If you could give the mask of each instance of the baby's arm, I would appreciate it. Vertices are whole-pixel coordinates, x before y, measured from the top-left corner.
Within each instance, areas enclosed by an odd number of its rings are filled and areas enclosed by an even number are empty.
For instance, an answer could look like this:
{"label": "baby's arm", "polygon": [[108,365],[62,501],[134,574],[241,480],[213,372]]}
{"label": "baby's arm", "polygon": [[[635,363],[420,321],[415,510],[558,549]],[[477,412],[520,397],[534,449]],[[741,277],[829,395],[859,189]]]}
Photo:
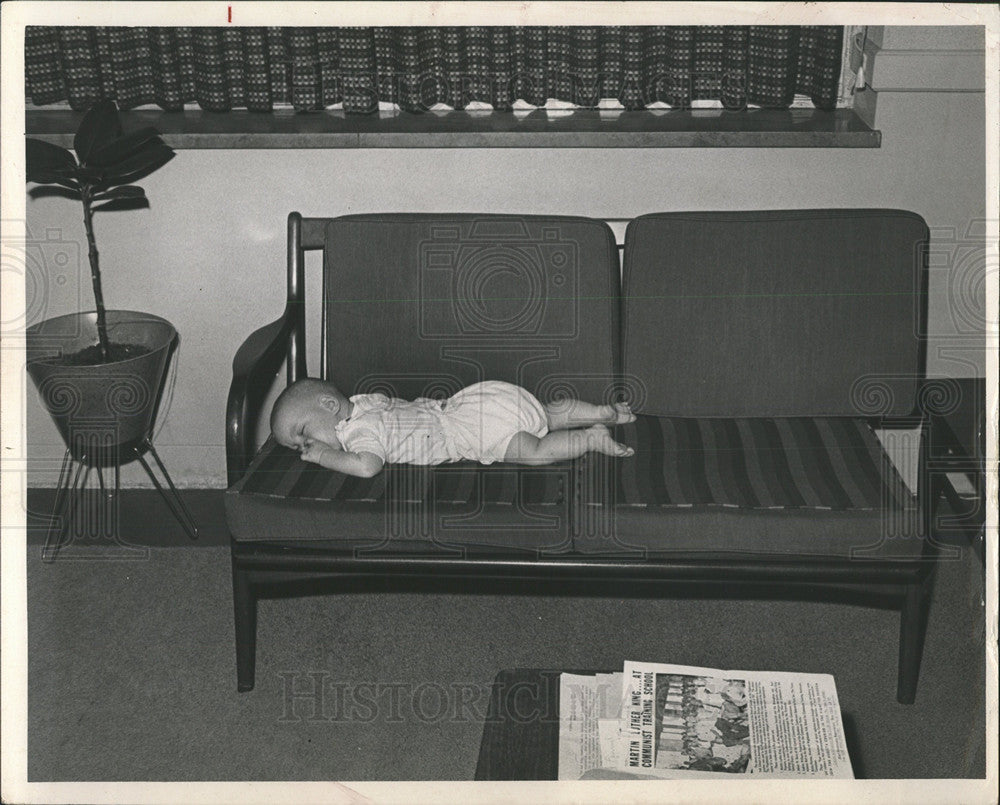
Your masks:
{"label": "baby's arm", "polygon": [[302,451],[301,456],[303,460],[318,464],[326,468],[354,476],[363,477],[372,477],[382,470],[384,463],[382,459],[370,452],[351,453],[322,442],[314,441],[307,444]]}

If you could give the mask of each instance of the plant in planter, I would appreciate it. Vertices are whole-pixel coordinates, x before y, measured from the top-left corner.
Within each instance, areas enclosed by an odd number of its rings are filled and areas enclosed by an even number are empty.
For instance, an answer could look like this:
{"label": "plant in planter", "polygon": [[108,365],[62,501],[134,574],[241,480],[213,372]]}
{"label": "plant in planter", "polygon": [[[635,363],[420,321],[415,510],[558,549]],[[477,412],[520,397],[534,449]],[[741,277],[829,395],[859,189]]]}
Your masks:
{"label": "plant in planter", "polygon": [[[101,489],[105,490],[102,467],[114,467],[117,494],[120,464],[137,457],[190,536],[197,532],[151,442],[151,431],[170,356],[178,333],[168,321],[152,314],[105,309],[94,223],[95,213],[149,207],[144,190],[133,183],[160,168],[175,155],[151,127],[124,134],[115,102],[108,100],[96,103],[84,116],[74,139],[75,155],[68,149],[36,139],[26,138],[26,179],[38,185],[28,192],[32,198],[55,196],[81,201],[95,310],[48,319],[26,329],[27,369],[67,446],[57,491],[55,523],[61,519],[60,541],[72,517],[75,499],[84,492],[91,469],[96,469]],[[143,456],[148,452],[153,456],[173,494],[168,497]],[[46,551],[53,558],[59,546],[46,543]]]}

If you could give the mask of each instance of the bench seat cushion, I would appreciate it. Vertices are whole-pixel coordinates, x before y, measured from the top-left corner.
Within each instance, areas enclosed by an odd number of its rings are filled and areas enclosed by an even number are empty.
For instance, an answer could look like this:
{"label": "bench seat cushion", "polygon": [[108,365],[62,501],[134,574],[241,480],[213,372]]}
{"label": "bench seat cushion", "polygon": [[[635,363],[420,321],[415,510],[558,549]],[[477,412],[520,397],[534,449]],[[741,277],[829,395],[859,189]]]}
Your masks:
{"label": "bench seat cushion", "polygon": [[[304,545],[364,553],[531,552],[536,555],[603,554],[632,559],[718,557],[874,559],[918,558],[921,548],[919,521],[914,499],[865,420],[845,418],[746,419],[698,419],[639,416],[636,422],[617,428],[616,438],[637,448],[634,458],[612,459],[592,454],[577,462],[532,468],[500,464],[485,466],[467,462],[430,467],[393,465],[371,479],[354,478],[301,461],[297,453],[267,440],[246,475],[226,493],[226,516],[235,541]],[[571,486],[577,499],[571,512]]]}
{"label": "bench seat cushion", "polygon": [[755,417],[910,415],[920,379],[924,370],[921,301],[925,294],[928,227],[921,217],[909,211],[882,209],[797,210],[660,213],[637,217],[628,224],[623,263],[622,353],[624,375],[642,390],[634,410],[651,415]]}
{"label": "bench seat cushion", "polygon": [[852,418],[702,419],[639,416],[635,422],[618,428],[616,438],[636,448],[635,457],[613,460],[591,455],[579,465],[580,522],[574,548],[586,552],[639,550],[656,553],[711,552],[830,557],[919,555],[916,502],[866,421]]}
{"label": "bench seat cushion", "polygon": [[267,439],[244,477],[225,494],[226,517],[236,542],[323,542],[351,550],[422,551],[453,546],[555,552],[568,550],[568,493],[572,469],[568,463],[536,468],[499,464],[484,466],[466,461],[434,467],[391,465],[373,478],[356,478],[302,461],[296,452]]}
{"label": "bench seat cushion", "polygon": [[326,376],[347,395],[377,392],[410,400],[419,397],[446,397],[477,381],[500,380],[523,386],[545,404],[566,394],[598,402],[608,396],[621,371],[618,363],[620,274],[614,234],[605,222],[581,217],[422,213],[353,215],[330,220],[326,228],[324,270]]}

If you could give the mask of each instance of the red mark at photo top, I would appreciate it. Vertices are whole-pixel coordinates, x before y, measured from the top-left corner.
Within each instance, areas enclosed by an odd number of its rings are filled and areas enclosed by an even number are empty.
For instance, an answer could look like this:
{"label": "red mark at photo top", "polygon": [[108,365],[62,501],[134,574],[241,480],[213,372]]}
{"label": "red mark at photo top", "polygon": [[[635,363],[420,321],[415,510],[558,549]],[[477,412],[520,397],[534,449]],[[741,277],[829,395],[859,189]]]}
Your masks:
{"label": "red mark at photo top", "polygon": [[231,5],[229,6],[228,7],[228,22],[231,23],[232,21],[232,9]]}

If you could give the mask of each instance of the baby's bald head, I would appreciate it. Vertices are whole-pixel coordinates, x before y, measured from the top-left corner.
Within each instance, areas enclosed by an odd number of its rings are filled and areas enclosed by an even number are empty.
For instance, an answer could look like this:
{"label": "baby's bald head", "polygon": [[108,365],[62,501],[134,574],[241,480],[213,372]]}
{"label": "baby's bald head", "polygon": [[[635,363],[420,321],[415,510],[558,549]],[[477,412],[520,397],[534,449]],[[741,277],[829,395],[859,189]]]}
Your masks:
{"label": "baby's bald head", "polygon": [[277,441],[287,447],[301,447],[305,431],[318,420],[323,420],[326,425],[332,420],[336,422],[347,417],[350,404],[348,399],[330,382],[312,378],[307,378],[298,381],[287,387],[276,400],[272,408],[270,419],[271,431]]}

